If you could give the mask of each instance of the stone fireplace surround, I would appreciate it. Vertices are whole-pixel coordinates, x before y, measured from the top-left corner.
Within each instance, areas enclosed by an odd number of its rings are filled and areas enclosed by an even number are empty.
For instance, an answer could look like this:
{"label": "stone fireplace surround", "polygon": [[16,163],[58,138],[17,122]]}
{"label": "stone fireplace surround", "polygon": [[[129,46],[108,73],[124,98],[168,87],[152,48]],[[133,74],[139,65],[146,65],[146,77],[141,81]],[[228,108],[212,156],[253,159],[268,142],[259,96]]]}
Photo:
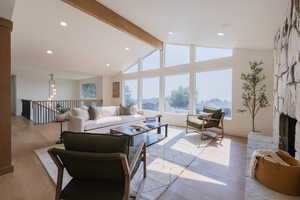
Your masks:
{"label": "stone fireplace surround", "polygon": [[[273,116],[273,137],[268,136],[258,133],[251,133],[248,135],[247,154],[247,165],[245,191],[245,200],[293,200],[300,199],[298,196],[289,196],[274,191],[264,186],[255,180],[249,177],[249,165],[253,152],[258,149],[270,149],[287,148],[289,141],[294,140],[294,144],[292,148],[296,151],[295,155],[296,159],[300,160],[300,0],[289,0],[290,5],[288,14],[285,19],[284,23],[275,36],[274,45],[274,86],[273,91],[274,95]],[[287,140],[282,140],[279,146],[280,136],[284,139],[287,139],[283,137],[291,137]]]}
{"label": "stone fireplace surround", "polygon": [[284,23],[275,36],[274,45],[275,45],[274,52],[274,86],[273,90],[274,92],[273,121],[273,139],[275,144],[279,146],[280,136],[280,132],[282,129],[280,125],[282,116],[287,116],[293,119],[297,120],[295,132],[295,142],[296,158],[300,161],[300,0],[290,0],[290,9],[288,15],[285,19]]}

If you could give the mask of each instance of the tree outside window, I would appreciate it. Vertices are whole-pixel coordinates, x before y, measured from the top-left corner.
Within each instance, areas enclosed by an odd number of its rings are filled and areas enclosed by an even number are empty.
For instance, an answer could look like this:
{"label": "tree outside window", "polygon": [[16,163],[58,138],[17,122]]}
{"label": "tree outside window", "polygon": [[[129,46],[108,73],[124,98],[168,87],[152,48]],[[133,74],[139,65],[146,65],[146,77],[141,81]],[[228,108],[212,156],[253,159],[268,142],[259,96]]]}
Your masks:
{"label": "tree outside window", "polygon": [[123,98],[124,96],[124,105],[126,106],[130,105],[138,103],[137,102],[137,95],[138,85],[138,81],[136,80],[125,80],[124,83]]}
{"label": "tree outside window", "polygon": [[181,74],[177,75],[167,76],[165,79],[165,96],[166,94],[165,110],[168,112],[179,113],[183,113],[183,114],[188,112],[189,100],[189,75],[187,74]]}

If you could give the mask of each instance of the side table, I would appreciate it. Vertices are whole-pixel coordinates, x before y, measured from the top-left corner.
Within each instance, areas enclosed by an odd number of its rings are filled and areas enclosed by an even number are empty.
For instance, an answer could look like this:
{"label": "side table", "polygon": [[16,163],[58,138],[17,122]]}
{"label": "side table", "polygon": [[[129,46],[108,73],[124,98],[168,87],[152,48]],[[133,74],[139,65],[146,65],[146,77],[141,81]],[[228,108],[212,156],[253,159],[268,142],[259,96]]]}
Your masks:
{"label": "side table", "polygon": [[63,137],[63,123],[67,121],[65,120],[58,120],[55,122],[60,123],[60,135],[59,140],[55,143],[58,144],[62,144],[63,142],[62,135]]}

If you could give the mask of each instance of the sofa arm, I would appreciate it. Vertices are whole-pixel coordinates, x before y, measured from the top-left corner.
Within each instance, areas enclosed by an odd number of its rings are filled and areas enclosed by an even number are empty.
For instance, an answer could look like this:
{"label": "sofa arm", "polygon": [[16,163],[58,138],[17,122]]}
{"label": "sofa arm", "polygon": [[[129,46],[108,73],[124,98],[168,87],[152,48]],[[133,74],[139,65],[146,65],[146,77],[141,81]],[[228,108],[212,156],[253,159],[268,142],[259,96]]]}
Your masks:
{"label": "sofa arm", "polygon": [[143,115],[144,115],[144,111],[140,110],[136,112],[138,113],[136,114]]}
{"label": "sofa arm", "polygon": [[68,131],[75,132],[84,132],[84,128],[85,122],[82,118],[77,117],[70,114],[69,118],[68,127]]}

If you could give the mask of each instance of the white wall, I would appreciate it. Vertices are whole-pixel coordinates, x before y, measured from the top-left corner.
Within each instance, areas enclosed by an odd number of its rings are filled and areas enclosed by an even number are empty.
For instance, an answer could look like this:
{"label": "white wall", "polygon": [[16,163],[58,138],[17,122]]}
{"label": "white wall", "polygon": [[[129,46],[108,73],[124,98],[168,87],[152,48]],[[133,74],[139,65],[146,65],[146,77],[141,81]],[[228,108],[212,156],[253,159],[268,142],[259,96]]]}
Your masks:
{"label": "white wall", "polygon": [[[48,87],[49,75],[43,75],[39,74],[38,76],[34,76],[34,74],[28,73],[20,73],[16,72],[16,81],[17,111],[16,115],[21,115],[22,106],[21,103],[21,99],[40,100],[48,100]],[[72,99],[79,98],[79,94],[78,81],[74,80],[60,79],[56,79],[57,97],[56,95],[55,99]]]}
{"label": "white wall", "polygon": [[12,18],[15,2],[15,0],[1,0],[0,3],[0,17],[2,17],[6,19],[10,19]]}
{"label": "white wall", "polygon": [[[269,99],[272,105],[273,70],[273,50],[259,50],[239,49],[235,49],[233,57],[209,61],[198,63],[194,63],[155,70],[130,74],[120,74],[114,78],[115,81],[128,79],[132,79],[146,77],[155,77],[187,72],[191,73],[221,69],[232,68],[233,72],[232,95],[232,102],[233,106],[232,111],[232,120],[225,120],[225,130],[226,134],[246,137],[250,130],[251,130],[249,114],[242,114],[237,112],[241,105],[241,91],[242,82],[240,78],[241,73],[249,71],[249,61],[258,60],[263,60],[265,64],[264,67],[264,72],[267,77],[266,84],[267,84]],[[259,112],[256,122],[257,129],[268,135],[272,135],[272,106],[271,106]],[[163,113],[163,119],[171,124],[183,126],[185,125],[186,116],[182,115],[166,113]],[[112,104],[117,105],[122,102],[122,98],[112,98]],[[223,84],[216,81],[216,84]]]}
{"label": "white wall", "polygon": [[102,91],[103,105],[105,106],[112,105],[112,77],[108,76],[103,76],[102,79]]}

